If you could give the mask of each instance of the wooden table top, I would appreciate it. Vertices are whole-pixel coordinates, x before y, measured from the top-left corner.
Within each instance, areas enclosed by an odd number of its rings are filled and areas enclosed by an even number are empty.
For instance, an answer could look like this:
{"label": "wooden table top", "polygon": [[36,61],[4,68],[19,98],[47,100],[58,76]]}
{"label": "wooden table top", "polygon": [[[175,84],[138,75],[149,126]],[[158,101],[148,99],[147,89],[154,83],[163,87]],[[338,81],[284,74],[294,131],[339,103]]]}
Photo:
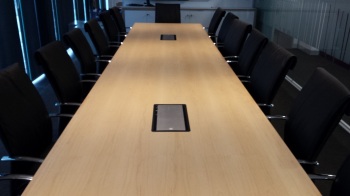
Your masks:
{"label": "wooden table top", "polygon": [[[215,47],[199,24],[146,24],[136,23],[122,45],[53,148],[22,195],[44,196],[65,195],[123,195],[161,195],[191,195],[279,195],[320,195],[317,189],[300,166],[283,141]],[[191,128],[191,132],[173,132],[159,133],[151,131],[153,104],[186,104]],[[160,34],[176,34],[177,41],[160,41]]]}

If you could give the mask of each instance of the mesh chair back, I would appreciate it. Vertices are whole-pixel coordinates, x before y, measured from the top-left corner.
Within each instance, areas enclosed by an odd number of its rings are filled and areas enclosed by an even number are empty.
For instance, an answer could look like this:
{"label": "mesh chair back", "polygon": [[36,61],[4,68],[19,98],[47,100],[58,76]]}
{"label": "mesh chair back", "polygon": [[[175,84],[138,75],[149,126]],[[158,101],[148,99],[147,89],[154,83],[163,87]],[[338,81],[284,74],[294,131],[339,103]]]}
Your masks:
{"label": "mesh chair back", "polygon": [[[248,89],[250,93],[257,103],[271,104],[287,73],[289,69],[293,69],[296,63],[297,59],[295,56],[288,51],[278,46],[274,43],[269,41],[261,53],[252,71],[251,76],[251,82]],[[264,113],[270,113],[267,109]]]}
{"label": "mesh chair back", "polygon": [[318,155],[331,133],[337,125],[344,113],[349,113],[348,107],[350,99],[350,91],[337,79],[322,68],[317,68],[313,74],[304,86],[294,102],[288,115],[288,119],[285,125],[284,135],[284,139],[287,145],[295,156],[297,158],[311,161],[315,161]]}
{"label": "mesh chair back", "polygon": [[215,35],[221,21],[224,16],[225,16],[226,12],[226,11],[222,9],[219,6],[214,13],[214,14],[209,24],[208,30],[208,34],[211,35]]}
{"label": "mesh chair back", "polygon": [[168,4],[156,3],[155,8],[155,22],[158,23],[181,23],[181,17],[180,8],[180,4]]}
{"label": "mesh chair back", "polygon": [[350,181],[350,156],[348,156],[345,160],[342,165],[338,171],[336,175],[336,178],[333,183],[330,194],[332,196],[345,196],[350,195],[350,185],[349,187]]}
{"label": "mesh chair back", "polygon": [[246,23],[240,20],[234,19],[236,20],[232,20],[231,25],[223,43],[223,47],[220,51],[222,52],[223,56],[238,56],[243,46],[243,45],[252,29],[252,25]]}
{"label": "mesh chair back", "polygon": [[238,19],[239,19],[238,16],[237,16],[230,12],[228,12],[225,17],[220,28],[219,33],[218,31],[217,43],[223,43],[230,28],[233,20]]}
{"label": "mesh chair back", "polygon": [[61,41],[55,41],[50,43],[36,51],[35,56],[38,63],[43,67],[45,74],[52,86],[58,99],[61,103],[72,102],[76,102],[81,103],[83,96],[82,88],[79,75],[76,69],[74,64],[68,54],[64,45]]}
{"label": "mesh chair back", "polygon": [[233,65],[232,68],[236,74],[237,75],[251,76],[250,75],[252,70],[259,56],[266,44],[267,44],[268,40],[265,36],[256,29],[253,29],[252,31],[245,42],[239,55],[238,62],[238,63]]}
{"label": "mesh chair back", "polygon": [[94,46],[95,46],[96,52],[97,52],[99,56],[106,55],[112,55],[116,52],[114,50],[113,52],[109,46],[108,40],[106,36],[101,27],[96,19],[92,19],[83,25],[85,30],[89,35]]}
{"label": "mesh chair back", "polygon": [[[52,145],[52,127],[51,120],[48,115],[45,105],[36,89],[22,68],[18,64],[14,64],[0,71],[0,137],[10,157],[26,156],[40,158],[44,158]],[[11,174],[26,174],[33,175],[39,166],[39,164],[23,161],[11,161]],[[25,181],[13,180],[10,185],[10,189],[11,195],[21,195],[28,182]]]}
{"label": "mesh chair back", "polygon": [[106,11],[99,14],[99,17],[103,24],[104,28],[105,31],[108,37],[109,41],[116,42],[120,41],[119,40],[119,30],[117,24],[112,18],[111,14],[108,12]]}
{"label": "mesh chair back", "polygon": [[42,157],[46,151],[51,145],[52,141],[52,125],[44,103],[38,92],[22,68],[18,64],[14,64],[0,71],[0,132],[1,138],[6,149],[10,156],[23,156]]}
{"label": "mesh chair back", "polygon": [[63,34],[63,38],[65,42],[73,51],[75,55],[76,55],[80,62],[81,68],[82,73],[95,73],[97,72],[96,67],[95,57],[89,43],[88,42],[85,36],[82,31],[78,28],[72,30],[64,35]]}
{"label": "mesh chair back", "polygon": [[126,27],[124,19],[120,12],[119,8],[115,7],[113,7],[109,9],[109,11],[112,17],[117,24],[118,28],[121,34],[122,33],[126,33]]}

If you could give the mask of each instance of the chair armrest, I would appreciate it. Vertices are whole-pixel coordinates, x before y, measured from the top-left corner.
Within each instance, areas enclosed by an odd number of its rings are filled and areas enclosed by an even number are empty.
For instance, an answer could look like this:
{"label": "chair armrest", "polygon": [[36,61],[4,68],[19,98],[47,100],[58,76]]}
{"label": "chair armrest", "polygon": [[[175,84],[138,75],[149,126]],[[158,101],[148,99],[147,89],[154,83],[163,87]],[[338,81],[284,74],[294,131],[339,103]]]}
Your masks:
{"label": "chair armrest", "polygon": [[50,114],[49,117],[52,118],[60,118],[62,117],[67,118],[71,118],[74,116],[71,114]]}
{"label": "chair armrest", "polygon": [[223,58],[227,61],[226,62],[230,64],[231,63],[238,63],[239,56],[226,56]]}
{"label": "chair armrest", "polygon": [[119,46],[122,45],[123,42],[111,41],[107,42],[111,45],[115,45]]}
{"label": "chair armrest", "polygon": [[226,56],[223,58],[228,59],[235,60],[239,58],[239,56]]}
{"label": "chair armrest", "polygon": [[98,56],[98,60],[101,58],[105,58],[112,59],[114,57],[111,55],[100,55],[102,56]]}
{"label": "chair armrest", "polygon": [[266,107],[270,108],[274,107],[274,104],[258,103],[258,106],[261,107]]}
{"label": "chair armrest", "polygon": [[266,115],[266,117],[270,120],[276,120],[274,119],[281,120],[288,120],[288,117],[283,115]]}
{"label": "chair armrest", "polygon": [[214,35],[212,35],[208,34],[209,38],[211,39],[214,44],[215,46],[218,41],[218,36]]}
{"label": "chair armrest", "polygon": [[86,76],[93,76],[100,77],[101,74],[93,73],[83,73],[85,74],[81,74],[79,75],[83,77]]}
{"label": "chair armrest", "polygon": [[65,103],[55,103],[55,106],[74,106],[78,107],[82,104],[81,103],[67,102]]}
{"label": "chair armrest", "polygon": [[[81,80],[95,80],[97,81],[101,75],[102,74],[96,73],[83,73],[85,74],[80,74]],[[97,66],[98,71],[99,70],[99,66]]]}
{"label": "chair armrest", "polygon": [[34,157],[20,156],[11,157],[9,156],[3,156],[1,159],[1,161],[25,161],[32,162],[41,163],[45,160],[43,159]]}
{"label": "chair armrest", "polygon": [[241,80],[242,83],[251,83],[251,81],[249,80]]}
{"label": "chair armrest", "polygon": [[329,174],[308,174],[308,176],[309,176],[311,180],[335,180],[336,176],[337,175]]}
{"label": "chair armrest", "polygon": [[121,36],[127,37],[128,32],[127,34],[127,32],[119,32],[118,35]]}
{"label": "chair armrest", "polygon": [[82,83],[96,83],[96,80],[81,80]]}
{"label": "chair armrest", "polygon": [[103,62],[110,63],[112,61],[110,60],[98,59],[94,61],[97,62]]}
{"label": "chair armrest", "polygon": [[[211,38],[215,38],[215,40],[216,40],[218,36],[214,33],[211,33],[207,32],[208,36]],[[203,27],[204,30],[207,31],[209,30],[209,27]]]}
{"label": "chair armrest", "polygon": [[237,77],[241,80],[245,80],[249,81],[250,77],[251,76],[241,75],[237,75]]}
{"label": "chair armrest", "polygon": [[112,48],[119,48],[121,46],[119,45],[111,44],[111,42],[108,46]]}
{"label": "chair armrest", "polygon": [[221,43],[214,43],[214,45],[218,48],[223,48],[225,46]]}
{"label": "chair armrest", "polygon": [[319,162],[317,161],[310,161],[298,159],[298,162],[303,165],[311,165],[318,166],[319,164]]}
{"label": "chair armrest", "polygon": [[16,174],[0,174],[0,180],[22,180],[31,181],[33,178],[34,177],[30,175]]}

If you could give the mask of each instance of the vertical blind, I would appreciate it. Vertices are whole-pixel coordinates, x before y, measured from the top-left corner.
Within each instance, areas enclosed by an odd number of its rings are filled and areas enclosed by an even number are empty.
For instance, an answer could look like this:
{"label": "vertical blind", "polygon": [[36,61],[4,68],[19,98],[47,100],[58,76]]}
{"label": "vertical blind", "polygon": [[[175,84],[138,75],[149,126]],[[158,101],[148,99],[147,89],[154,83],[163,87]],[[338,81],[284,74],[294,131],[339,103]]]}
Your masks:
{"label": "vertical blind", "polygon": [[316,48],[323,53],[332,57],[349,65],[350,61],[350,0],[256,0],[255,5],[258,9],[258,13],[257,22],[258,26],[266,35],[273,36],[275,30],[277,30],[291,36],[297,40]]}
{"label": "vertical blind", "polygon": [[0,69],[16,62],[22,63],[31,79],[34,79],[43,73],[42,69],[36,62],[34,58],[34,52],[41,47],[55,40],[60,40],[63,34],[67,32],[72,27],[76,20],[81,20],[86,21],[90,16],[90,10],[93,0],[75,0],[71,1],[61,0],[0,0],[0,8],[5,8],[0,13]]}
{"label": "vertical blind", "polygon": [[13,0],[0,0],[0,8],[7,8],[1,10],[0,15],[0,67],[4,67],[15,62],[23,63],[20,40],[17,26],[15,9]]}

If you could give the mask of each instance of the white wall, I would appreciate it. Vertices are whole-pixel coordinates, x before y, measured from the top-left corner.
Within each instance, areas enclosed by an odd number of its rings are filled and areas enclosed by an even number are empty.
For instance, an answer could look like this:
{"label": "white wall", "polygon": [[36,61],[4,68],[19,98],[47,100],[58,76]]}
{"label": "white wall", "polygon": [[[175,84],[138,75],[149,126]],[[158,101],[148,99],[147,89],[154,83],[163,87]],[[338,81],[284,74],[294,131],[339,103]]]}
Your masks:
{"label": "white wall", "polygon": [[[189,7],[208,8],[214,8],[218,7],[227,8],[252,8],[253,6],[253,0],[189,0],[187,1],[176,1],[176,3],[180,3],[182,7]],[[147,0],[109,0],[109,5],[110,7],[114,6],[119,2],[123,2],[123,5],[126,5],[130,3],[135,3],[142,4]],[[160,2],[172,2],[170,1],[159,1],[151,0],[151,3]]]}
{"label": "white wall", "polygon": [[118,2],[122,3],[122,0],[109,0],[109,7],[112,7],[117,5],[117,3],[120,3]]}

